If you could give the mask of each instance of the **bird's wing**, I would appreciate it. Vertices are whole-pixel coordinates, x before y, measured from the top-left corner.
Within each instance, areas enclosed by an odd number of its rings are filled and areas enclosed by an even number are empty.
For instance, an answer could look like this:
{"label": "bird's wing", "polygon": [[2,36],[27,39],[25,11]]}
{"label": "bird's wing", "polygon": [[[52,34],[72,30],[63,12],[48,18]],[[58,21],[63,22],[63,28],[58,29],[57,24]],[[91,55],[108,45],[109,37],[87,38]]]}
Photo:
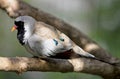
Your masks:
{"label": "bird's wing", "polygon": [[63,33],[62,33],[58,30],[51,26],[42,22],[37,22],[37,24],[35,26],[36,28],[34,32],[36,32],[34,33],[41,37],[41,39],[43,39],[45,43],[43,44],[44,46],[44,48],[46,48],[50,50],[52,52],[54,53],[52,54],[55,54],[67,51],[72,49],[75,53],[80,55],[83,56],[90,57],[94,57],[94,56],[86,52],[73,42],[68,36]]}
{"label": "bird's wing", "polygon": [[67,47],[72,49],[74,53],[78,54],[82,56],[95,58],[95,56],[85,51],[73,42],[68,36],[63,33],[60,33],[60,36],[63,40],[64,38],[64,45]]}
{"label": "bird's wing", "polygon": [[43,40],[48,39],[52,39],[60,37],[59,36],[57,29],[49,25],[42,22],[36,22],[35,27],[35,29],[33,33],[38,35],[43,38],[45,39]]}

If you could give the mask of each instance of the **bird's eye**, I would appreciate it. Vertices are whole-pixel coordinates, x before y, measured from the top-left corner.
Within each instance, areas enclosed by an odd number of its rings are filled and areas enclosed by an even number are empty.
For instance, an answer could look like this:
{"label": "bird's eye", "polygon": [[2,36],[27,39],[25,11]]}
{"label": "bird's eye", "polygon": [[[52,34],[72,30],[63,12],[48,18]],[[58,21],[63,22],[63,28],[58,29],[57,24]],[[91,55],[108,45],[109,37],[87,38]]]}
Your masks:
{"label": "bird's eye", "polygon": [[24,24],[24,22],[20,21],[16,21],[13,23],[17,26],[23,26]]}

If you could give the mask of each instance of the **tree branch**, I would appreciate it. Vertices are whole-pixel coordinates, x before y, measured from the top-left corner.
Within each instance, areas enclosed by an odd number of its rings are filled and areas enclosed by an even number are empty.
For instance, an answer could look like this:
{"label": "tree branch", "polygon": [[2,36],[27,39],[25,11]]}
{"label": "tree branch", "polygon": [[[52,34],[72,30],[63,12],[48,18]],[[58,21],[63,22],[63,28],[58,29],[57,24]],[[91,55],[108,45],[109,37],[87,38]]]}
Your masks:
{"label": "tree branch", "polygon": [[[96,43],[88,37],[82,33],[78,30],[67,23],[59,19],[52,15],[41,10],[39,10],[20,0],[0,0],[0,8],[1,8],[6,12],[7,12],[10,17],[15,18],[18,16],[23,15],[28,15],[34,17],[36,20],[44,22],[53,26],[54,27],[55,27],[67,35],[78,45],[88,52],[92,53],[94,55],[100,59],[102,59],[102,60],[116,65],[112,65],[105,63],[101,62],[97,60],[82,58],[66,60],[50,59],[43,60],[39,59],[40,60],[33,58],[24,58],[26,57],[18,58],[20,57],[14,58],[5,58],[1,57],[0,60],[3,64],[0,64],[0,70],[13,71],[19,71],[17,72],[26,71],[46,71],[63,72],[74,72],[72,71],[79,72],[89,73],[92,74],[99,75],[107,79],[120,79],[120,60],[114,57],[113,57],[106,51],[102,48]],[[35,64],[36,62],[37,64],[37,65]],[[6,64],[5,66],[3,65]]]}
{"label": "tree branch", "polygon": [[80,58],[65,60],[61,59],[45,58],[35,58],[19,57],[10,58],[4,57],[0,57],[0,62],[1,62],[0,66],[0,70],[3,71],[12,71],[22,73],[20,72],[27,71],[36,71],[51,72],[80,72],[92,74],[96,75],[100,75],[104,77],[104,76],[108,78],[111,78],[114,74],[117,71],[115,71],[113,66],[106,63],[101,62],[96,60],[84,58]]}

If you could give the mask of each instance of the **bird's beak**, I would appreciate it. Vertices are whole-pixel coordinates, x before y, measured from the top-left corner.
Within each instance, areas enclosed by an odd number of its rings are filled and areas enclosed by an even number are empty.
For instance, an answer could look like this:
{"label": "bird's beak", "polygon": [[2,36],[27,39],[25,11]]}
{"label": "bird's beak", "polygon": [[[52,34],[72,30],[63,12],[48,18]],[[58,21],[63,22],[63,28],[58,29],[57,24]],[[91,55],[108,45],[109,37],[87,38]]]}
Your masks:
{"label": "bird's beak", "polygon": [[15,31],[17,28],[17,26],[13,26],[11,30],[11,32]]}

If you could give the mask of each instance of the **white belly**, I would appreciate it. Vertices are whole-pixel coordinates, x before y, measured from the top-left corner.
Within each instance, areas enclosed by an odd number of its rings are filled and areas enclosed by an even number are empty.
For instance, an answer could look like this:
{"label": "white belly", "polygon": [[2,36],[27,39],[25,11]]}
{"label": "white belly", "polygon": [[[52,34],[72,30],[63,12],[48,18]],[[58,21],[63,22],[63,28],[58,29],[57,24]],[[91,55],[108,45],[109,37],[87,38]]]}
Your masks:
{"label": "white belly", "polygon": [[57,53],[61,53],[68,50],[69,49],[64,47],[66,46],[63,46],[62,42],[60,42],[56,45],[54,41],[52,40],[54,39],[50,39],[42,41],[37,41],[33,39],[29,39],[26,45],[25,46],[25,47],[28,51],[29,52],[33,55],[36,56],[46,56],[44,57],[49,56],[53,55],[51,56],[53,56],[57,54]]}

